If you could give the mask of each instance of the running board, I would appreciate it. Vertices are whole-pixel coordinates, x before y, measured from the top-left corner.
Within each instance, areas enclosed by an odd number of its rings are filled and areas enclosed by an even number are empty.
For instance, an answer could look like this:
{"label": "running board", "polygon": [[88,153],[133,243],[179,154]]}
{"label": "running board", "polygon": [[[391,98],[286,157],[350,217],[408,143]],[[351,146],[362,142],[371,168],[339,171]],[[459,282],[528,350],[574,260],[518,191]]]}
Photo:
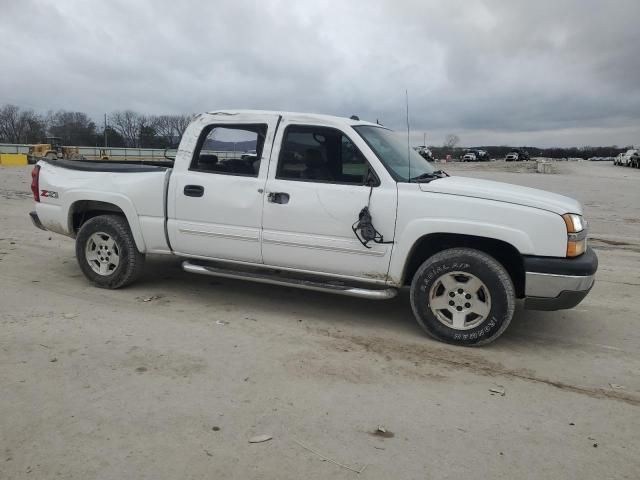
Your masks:
{"label": "running board", "polygon": [[226,278],[247,280],[260,283],[291,287],[309,290],[325,292],[362,298],[383,300],[392,298],[396,296],[398,292],[396,288],[376,289],[371,289],[346,285],[298,278],[286,277],[275,274],[271,275],[253,271],[242,271],[226,269],[215,266],[195,264],[185,260],[182,264],[183,270],[187,272]]}

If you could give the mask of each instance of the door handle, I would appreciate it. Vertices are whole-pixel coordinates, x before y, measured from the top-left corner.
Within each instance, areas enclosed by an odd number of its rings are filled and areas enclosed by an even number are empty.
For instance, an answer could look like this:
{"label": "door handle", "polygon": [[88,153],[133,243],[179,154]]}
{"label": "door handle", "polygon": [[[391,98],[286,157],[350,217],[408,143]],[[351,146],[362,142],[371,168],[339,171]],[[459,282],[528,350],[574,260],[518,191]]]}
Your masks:
{"label": "door handle", "polygon": [[282,192],[269,192],[267,196],[268,201],[272,203],[283,204],[287,204],[289,201],[290,197],[288,193]]}
{"label": "door handle", "polygon": [[204,193],[204,187],[199,185],[186,185],[184,188],[184,195],[192,197],[202,197]]}

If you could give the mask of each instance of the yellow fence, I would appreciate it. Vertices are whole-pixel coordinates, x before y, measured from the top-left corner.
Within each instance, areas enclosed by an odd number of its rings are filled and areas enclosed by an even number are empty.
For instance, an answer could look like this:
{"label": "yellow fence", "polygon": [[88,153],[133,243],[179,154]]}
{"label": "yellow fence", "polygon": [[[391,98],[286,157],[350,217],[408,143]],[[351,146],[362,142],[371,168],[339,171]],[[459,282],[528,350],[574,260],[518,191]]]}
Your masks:
{"label": "yellow fence", "polygon": [[28,164],[27,155],[22,153],[2,153],[0,156],[0,165],[5,166],[23,166]]}

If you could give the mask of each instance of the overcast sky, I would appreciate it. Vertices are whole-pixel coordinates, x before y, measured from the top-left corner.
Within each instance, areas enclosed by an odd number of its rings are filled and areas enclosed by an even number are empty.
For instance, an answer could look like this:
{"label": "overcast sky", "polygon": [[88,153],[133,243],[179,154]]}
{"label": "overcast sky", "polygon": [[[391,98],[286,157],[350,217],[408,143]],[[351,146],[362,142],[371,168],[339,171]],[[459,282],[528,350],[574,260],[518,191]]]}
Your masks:
{"label": "overcast sky", "polygon": [[624,145],[640,143],[640,0],[466,1],[451,0],[339,1],[277,1],[95,0],[0,0],[0,104],[11,103],[41,111],[60,109],[85,111],[97,119],[105,112],[128,108],[148,113],[183,113],[225,108],[278,109],[358,116],[405,131],[405,88],[409,91],[411,121],[414,143],[421,143],[425,131],[428,144],[441,144],[446,133],[459,134],[463,145],[494,144],[527,145]]}

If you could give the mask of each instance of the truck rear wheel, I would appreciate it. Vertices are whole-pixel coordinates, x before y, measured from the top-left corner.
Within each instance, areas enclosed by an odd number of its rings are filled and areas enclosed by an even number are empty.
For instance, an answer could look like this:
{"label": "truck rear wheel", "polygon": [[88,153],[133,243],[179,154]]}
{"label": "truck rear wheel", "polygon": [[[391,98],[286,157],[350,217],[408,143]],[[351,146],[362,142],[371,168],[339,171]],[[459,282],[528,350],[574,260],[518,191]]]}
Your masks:
{"label": "truck rear wheel", "polygon": [[80,267],[85,276],[98,287],[114,289],[128,285],[137,279],[142,272],[145,257],[138,250],[127,222],[124,217],[117,215],[102,215],[92,218],[82,225],[76,239],[76,256]]}
{"label": "truck rear wheel", "polygon": [[515,291],[512,280],[504,267],[491,256],[478,250],[467,248],[454,248],[439,252],[428,259],[421,265],[413,278],[410,295],[412,308],[417,321],[427,334],[439,340],[449,343],[467,346],[476,346],[486,344],[498,338],[507,328],[513,317],[515,309]]}

